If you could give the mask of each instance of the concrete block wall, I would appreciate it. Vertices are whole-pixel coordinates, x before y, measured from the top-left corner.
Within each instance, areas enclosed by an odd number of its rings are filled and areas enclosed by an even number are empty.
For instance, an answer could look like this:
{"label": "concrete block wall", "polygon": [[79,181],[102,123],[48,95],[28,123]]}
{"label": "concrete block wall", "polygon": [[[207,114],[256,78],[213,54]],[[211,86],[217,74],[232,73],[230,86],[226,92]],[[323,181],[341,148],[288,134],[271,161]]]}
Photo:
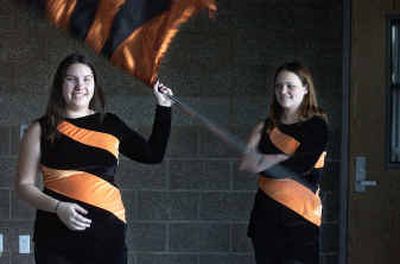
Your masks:
{"label": "concrete block wall", "polygon": [[[271,80],[275,67],[287,60],[298,59],[309,65],[314,74],[321,104],[329,112],[331,129],[328,162],[323,182],[324,222],[322,229],[321,259],[323,264],[337,263],[338,236],[337,219],[341,116],[341,1],[327,0],[218,0],[219,10],[215,21],[210,21],[204,12],[182,27],[161,66],[160,77],[185,102],[219,126],[231,132],[241,140],[245,140],[254,125],[266,116],[271,94]],[[183,263],[188,264],[254,263],[250,243],[246,236],[246,228],[256,186],[256,176],[238,171],[239,154],[207,130],[199,121],[188,116],[176,107],[174,111],[173,128],[166,159],[162,164],[154,166],[143,165],[122,158],[117,180],[123,192],[124,201],[128,212],[129,226],[127,241],[129,249],[129,264]],[[18,234],[32,234],[34,210],[16,198],[12,183],[15,170],[21,128],[42,114],[46,105],[48,89],[55,68],[64,55],[77,50],[92,57],[101,75],[108,101],[108,110],[117,113],[132,127],[146,135],[150,132],[154,108],[151,91],[130,76],[109,65],[105,60],[94,55],[89,49],[50,26],[33,12],[12,1],[0,0],[0,231],[4,236],[4,251],[0,259],[1,264],[33,263],[33,254],[23,255],[18,253]]]}

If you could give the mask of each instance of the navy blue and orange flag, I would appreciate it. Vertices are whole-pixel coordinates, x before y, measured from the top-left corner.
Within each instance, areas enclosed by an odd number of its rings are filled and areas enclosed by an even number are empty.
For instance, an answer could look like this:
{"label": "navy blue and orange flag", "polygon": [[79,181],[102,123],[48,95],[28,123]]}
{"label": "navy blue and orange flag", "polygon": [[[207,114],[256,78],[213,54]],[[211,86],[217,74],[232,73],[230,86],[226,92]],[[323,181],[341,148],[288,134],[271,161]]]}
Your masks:
{"label": "navy blue and orange flag", "polygon": [[35,0],[30,0],[44,10],[47,16],[53,24],[68,31],[75,37],[87,43],[96,53],[104,55],[113,64],[127,71],[150,86],[155,82],[160,63],[172,39],[177,32],[179,25],[185,22],[194,14],[203,9],[208,9],[211,14],[216,11],[215,0]]}

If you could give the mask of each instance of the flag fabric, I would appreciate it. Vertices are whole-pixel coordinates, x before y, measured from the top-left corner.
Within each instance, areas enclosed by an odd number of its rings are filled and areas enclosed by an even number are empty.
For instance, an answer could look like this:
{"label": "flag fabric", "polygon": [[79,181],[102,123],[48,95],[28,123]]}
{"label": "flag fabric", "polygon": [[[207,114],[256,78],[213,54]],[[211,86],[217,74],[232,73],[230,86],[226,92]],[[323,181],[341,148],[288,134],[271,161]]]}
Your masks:
{"label": "flag fabric", "polygon": [[39,0],[40,6],[44,9],[47,16],[53,24],[70,32],[74,37],[87,43],[95,52],[104,56],[113,64],[127,71],[147,84],[152,85],[156,80],[160,63],[171,41],[177,32],[179,26],[199,11],[207,8],[211,14],[216,11],[215,0]]}

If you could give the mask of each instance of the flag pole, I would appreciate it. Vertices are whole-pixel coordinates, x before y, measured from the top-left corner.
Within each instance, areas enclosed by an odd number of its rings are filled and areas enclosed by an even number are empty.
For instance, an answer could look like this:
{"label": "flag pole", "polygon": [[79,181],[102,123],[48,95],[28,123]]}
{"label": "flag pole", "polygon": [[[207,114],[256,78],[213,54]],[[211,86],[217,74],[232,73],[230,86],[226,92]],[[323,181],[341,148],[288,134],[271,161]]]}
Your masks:
{"label": "flag pole", "polygon": [[196,112],[192,107],[185,103],[175,95],[166,95],[182,110],[191,117],[195,118],[201,122],[207,129],[232,148],[241,154],[243,154],[246,148],[246,144],[244,142],[228,131],[218,126],[213,122],[204,116]]}
{"label": "flag pole", "polygon": [[[246,150],[246,144],[241,140],[231,133],[224,129],[218,126],[210,120],[204,116],[198,113],[190,106],[174,95],[164,94],[167,96],[187,114],[192,117],[197,119],[211,132],[232,148],[241,154],[244,154]],[[294,172],[289,169],[278,164],[274,165],[274,170],[269,171],[269,174],[273,177],[281,178],[280,175],[286,175],[286,177],[295,180],[300,183],[307,187],[312,188],[312,186],[303,178],[299,174]]]}

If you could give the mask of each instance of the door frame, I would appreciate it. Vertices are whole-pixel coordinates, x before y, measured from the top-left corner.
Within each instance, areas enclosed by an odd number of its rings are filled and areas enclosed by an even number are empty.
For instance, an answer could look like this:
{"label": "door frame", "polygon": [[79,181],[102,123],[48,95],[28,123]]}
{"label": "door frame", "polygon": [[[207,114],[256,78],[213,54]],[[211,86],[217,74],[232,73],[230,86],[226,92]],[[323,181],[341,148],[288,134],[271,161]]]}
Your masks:
{"label": "door frame", "polygon": [[339,184],[339,199],[338,226],[339,230],[338,247],[338,264],[347,264],[348,229],[348,220],[347,222],[348,215],[349,179],[348,175],[349,171],[349,121],[350,99],[351,64],[351,38],[352,0],[343,0],[342,3],[342,116],[341,139],[341,150]]}
{"label": "door frame", "polygon": [[[391,134],[391,128],[389,124],[391,124],[393,116],[392,107],[391,88],[390,84],[391,84],[390,78],[391,70],[391,62],[390,57],[391,49],[391,45],[389,41],[387,41],[386,45],[385,60],[386,58],[385,71],[385,87],[386,113],[385,140],[385,166],[384,164],[386,170],[400,170],[400,163],[390,163],[390,151],[391,145],[390,147],[391,140],[390,142]],[[389,13],[385,15],[386,36],[385,36],[387,40],[390,35],[390,19],[400,19],[400,14],[397,10]]]}

